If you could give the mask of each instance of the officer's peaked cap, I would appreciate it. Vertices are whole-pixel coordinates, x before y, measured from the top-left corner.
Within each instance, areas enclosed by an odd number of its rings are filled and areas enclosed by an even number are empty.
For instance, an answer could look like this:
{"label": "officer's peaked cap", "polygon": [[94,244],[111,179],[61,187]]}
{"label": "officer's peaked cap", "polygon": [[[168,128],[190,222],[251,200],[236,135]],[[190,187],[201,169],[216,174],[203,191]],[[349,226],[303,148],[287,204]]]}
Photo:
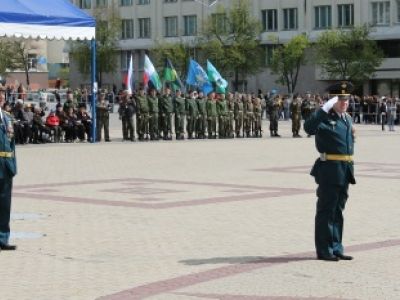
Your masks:
{"label": "officer's peaked cap", "polygon": [[352,92],[354,88],[353,84],[351,82],[343,81],[334,84],[328,87],[327,90],[330,95],[347,96],[349,96]]}

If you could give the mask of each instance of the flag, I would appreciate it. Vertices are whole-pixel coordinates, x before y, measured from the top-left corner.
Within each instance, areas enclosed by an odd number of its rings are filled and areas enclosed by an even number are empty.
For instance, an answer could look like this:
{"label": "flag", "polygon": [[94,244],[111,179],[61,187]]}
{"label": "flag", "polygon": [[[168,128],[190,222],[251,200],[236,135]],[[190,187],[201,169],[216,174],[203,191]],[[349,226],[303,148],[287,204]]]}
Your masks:
{"label": "flag", "polygon": [[228,85],[228,83],[220,74],[217,70],[208,59],[207,61],[207,74],[210,81],[216,85],[217,92],[224,93]]}
{"label": "flag", "polygon": [[174,90],[180,89],[184,86],[183,85],[179,77],[170,60],[168,59],[165,60],[165,65],[163,73],[163,81],[166,83],[171,83]]}
{"label": "flag", "polygon": [[132,90],[133,72],[133,58],[131,53],[130,60],[127,76],[125,82],[126,88],[129,94],[132,94]]}
{"label": "flag", "polygon": [[162,85],[158,74],[154,67],[154,66],[147,55],[145,55],[143,81],[145,86],[150,86],[150,85],[159,91],[162,87]]}
{"label": "flag", "polygon": [[212,85],[209,80],[207,74],[203,69],[197,62],[192,59],[190,59],[190,61],[188,73],[186,83],[200,88],[201,89],[203,93],[207,95],[209,92],[213,91],[213,89]]}

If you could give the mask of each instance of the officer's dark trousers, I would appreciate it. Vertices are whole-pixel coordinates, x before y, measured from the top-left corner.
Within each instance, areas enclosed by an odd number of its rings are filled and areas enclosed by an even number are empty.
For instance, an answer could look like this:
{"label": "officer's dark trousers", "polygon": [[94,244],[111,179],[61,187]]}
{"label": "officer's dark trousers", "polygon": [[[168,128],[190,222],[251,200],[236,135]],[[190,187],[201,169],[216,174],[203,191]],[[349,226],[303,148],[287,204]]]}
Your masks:
{"label": "officer's dark trousers", "polygon": [[0,178],[0,244],[8,244],[8,241],[10,233],[10,229],[9,225],[10,221],[11,201],[12,182],[12,178],[5,176],[4,178]]}
{"label": "officer's dark trousers", "polygon": [[315,241],[316,251],[318,256],[327,256],[332,255],[335,253],[343,253],[342,237],[343,227],[343,218],[342,211],[344,210],[348,195],[348,184],[344,185],[319,185],[317,191],[318,200],[317,203],[317,210],[315,220]]}

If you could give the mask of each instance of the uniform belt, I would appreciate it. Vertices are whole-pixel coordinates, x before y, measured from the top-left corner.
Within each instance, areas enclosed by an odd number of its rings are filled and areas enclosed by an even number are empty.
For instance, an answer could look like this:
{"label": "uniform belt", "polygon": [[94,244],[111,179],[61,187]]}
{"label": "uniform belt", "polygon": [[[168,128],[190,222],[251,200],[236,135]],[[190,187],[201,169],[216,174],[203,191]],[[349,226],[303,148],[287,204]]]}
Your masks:
{"label": "uniform belt", "polygon": [[331,154],[321,153],[320,156],[320,160],[323,161],[342,161],[351,162],[353,161],[353,157],[352,155],[338,154]]}
{"label": "uniform belt", "polygon": [[12,152],[0,152],[0,157],[7,158],[12,158],[14,155],[14,153]]}

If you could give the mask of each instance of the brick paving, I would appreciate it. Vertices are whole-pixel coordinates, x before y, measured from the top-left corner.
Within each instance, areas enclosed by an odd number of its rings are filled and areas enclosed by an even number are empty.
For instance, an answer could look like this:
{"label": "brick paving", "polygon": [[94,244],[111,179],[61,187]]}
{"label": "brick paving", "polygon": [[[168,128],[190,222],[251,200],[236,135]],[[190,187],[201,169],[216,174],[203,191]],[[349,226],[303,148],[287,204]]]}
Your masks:
{"label": "brick paving", "polygon": [[345,213],[344,243],[347,251],[356,257],[354,261],[333,263],[315,260],[313,241],[313,222],[315,210],[315,185],[308,173],[317,155],[312,138],[291,139],[290,122],[280,122],[282,138],[274,139],[265,136],[261,139],[168,141],[137,143],[122,142],[119,122],[114,113],[111,125],[112,143],[35,145],[22,146],[17,149],[19,173],[14,182],[13,219],[11,224],[17,252],[0,252],[1,276],[1,299],[104,299],[108,300],[131,299],[219,299],[223,300],[366,299],[400,299],[398,280],[400,273],[400,229],[397,225],[400,212],[399,194],[400,136],[398,132],[382,132],[378,125],[357,125],[356,160],[357,185],[350,187],[350,196]]}

